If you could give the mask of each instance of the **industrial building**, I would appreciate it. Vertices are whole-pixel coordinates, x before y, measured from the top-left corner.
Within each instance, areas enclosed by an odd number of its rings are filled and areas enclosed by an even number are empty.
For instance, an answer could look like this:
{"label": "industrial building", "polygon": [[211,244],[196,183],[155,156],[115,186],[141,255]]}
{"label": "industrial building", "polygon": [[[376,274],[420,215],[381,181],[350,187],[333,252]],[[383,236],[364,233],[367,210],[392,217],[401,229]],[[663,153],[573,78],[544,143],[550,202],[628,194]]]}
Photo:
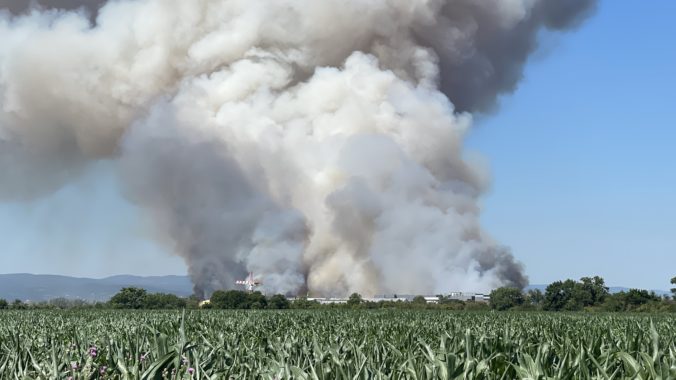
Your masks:
{"label": "industrial building", "polygon": [[[444,300],[453,300],[467,302],[477,302],[488,303],[490,299],[489,295],[481,293],[455,292],[452,292],[446,295],[442,295]],[[390,295],[380,295],[373,297],[365,297],[361,299],[365,302],[410,302],[418,295],[400,295],[392,294]],[[321,304],[346,304],[349,298],[323,297],[308,297],[307,301],[315,301]],[[440,296],[431,296],[423,296],[427,303],[435,304],[440,302]],[[297,298],[290,298],[291,302]]]}

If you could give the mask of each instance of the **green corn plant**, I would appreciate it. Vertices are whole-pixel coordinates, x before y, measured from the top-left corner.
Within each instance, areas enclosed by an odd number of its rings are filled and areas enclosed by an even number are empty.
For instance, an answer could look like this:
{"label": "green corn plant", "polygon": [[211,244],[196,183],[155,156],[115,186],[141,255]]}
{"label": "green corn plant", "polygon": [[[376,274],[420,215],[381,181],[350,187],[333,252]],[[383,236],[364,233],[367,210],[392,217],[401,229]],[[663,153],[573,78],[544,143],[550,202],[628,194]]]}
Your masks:
{"label": "green corn plant", "polygon": [[557,314],[535,313],[449,312],[430,310],[342,310],[236,311],[201,310],[181,312],[165,311],[78,310],[66,311],[44,310],[9,310],[0,312],[0,379],[124,379],[128,380],[249,379],[305,379],[318,380],[341,379],[544,379],[676,379],[676,316],[668,314]]}

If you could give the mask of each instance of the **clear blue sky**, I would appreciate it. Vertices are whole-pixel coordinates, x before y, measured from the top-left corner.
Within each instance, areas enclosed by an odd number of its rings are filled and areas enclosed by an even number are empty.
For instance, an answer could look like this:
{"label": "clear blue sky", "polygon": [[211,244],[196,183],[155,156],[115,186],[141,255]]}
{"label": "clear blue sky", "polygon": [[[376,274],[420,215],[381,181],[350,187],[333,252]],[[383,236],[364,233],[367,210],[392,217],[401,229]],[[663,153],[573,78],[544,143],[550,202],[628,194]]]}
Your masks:
{"label": "clear blue sky", "polygon": [[[498,113],[480,118],[468,142],[469,150],[483,155],[493,171],[494,185],[484,202],[484,226],[525,264],[531,283],[548,283],[555,280],[599,274],[611,285],[667,289],[669,279],[676,275],[676,48],[675,0],[628,1],[604,0],[597,14],[578,31],[562,35],[543,35],[543,48],[530,63],[518,92],[504,97]],[[29,204],[0,204],[0,273],[26,272],[63,274],[96,277],[124,273],[151,275],[186,273],[181,260],[171,257],[153,242],[137,209],[123,201],[108,164],[101,163],[80,180],[53,195]]]}
{"label": "clear blue sky", "polygon": [[526,264],[531,283],[547,283],[557,279],[595,274],[602,275],[608,284],[666,289],[670,278],[676,275],[676,40],[676,0],[630,1],[604,0],[596,15],[578,31],[552,38],[550,46],[529,65],[523,83],[515,94],[504,98],[500,112],[479,122],[479,127],[470,138],[470,147],[488,157],[494,176],[493,187],[484,207],[485,226],[501,241],[510,246],[517,257]]}

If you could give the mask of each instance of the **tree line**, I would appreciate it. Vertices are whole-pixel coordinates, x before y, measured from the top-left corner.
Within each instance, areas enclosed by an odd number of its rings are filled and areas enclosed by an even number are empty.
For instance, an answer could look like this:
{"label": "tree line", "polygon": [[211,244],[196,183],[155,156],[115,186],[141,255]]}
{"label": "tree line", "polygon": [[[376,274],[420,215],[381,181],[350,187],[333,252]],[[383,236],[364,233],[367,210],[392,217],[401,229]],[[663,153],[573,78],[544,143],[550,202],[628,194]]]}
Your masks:
{"label": "tree line", "polygon": [[[204,302],[193,296],[186,298],[164,293],[149,293],[143,289],[131,287],[123,288],[108,301],[91,303],[86,301],[61,298],[35,303],[29,303],[18,300],[10,302],[0,298],[0,309],[60,309],[83,308],[110,309],[260,309],[374,309],[385,308],[408,309],[475,310],[491,309],[501,311],[509,310],[576,311],[597,311],[620,312],[627,311],[650,312],[669,311],[676,312],[676,287],[671,289],[672,298],[659,296],[646,290],[636,289],[611,294],[602,277],[582,277],[579,281],[570,280],[557,281],[547,286],[544,292],[535,289],[525,292],[516,288],[504,287],[492,290],[489,303],[457,300],[439,295],[437,303],[428,303],[424,297],[418,296],[409,301],[391,300],[383,300],[376,302],[365,300],[357,293],[353,293],[345,303],[323,304],[303,297],[291,300],[280,294],[266,296],[259,292],[247,292],[235,290],[217,291],[213,293],[209,302]],[[676,276],[670,282],[676,286]]]}
{"label": "tree line", "polygon": [[[672,298],[667,296],[661,297],[650,291],[639,289],[632,289],[611,294],[603,278],[597,276],[593,277],[583,277],[578,282],[570,279],[563,281],[557,281],[547,286],[544,293],[537,288],[526,292],[516,288],[504,287],[496,289],[490,293],[490,308],[500,311],[509,310],[576,311],[596,311],[619,312],[629,311],[646,312],[660,312],[665,311],[676,312],[676,288],[671,288]],[[676,277],[671,279],[671,283],[676,285]]]}
{"label": "tree line", "polygon": [[4,299],[0,299],[0,309],[11,309],[15,310],[28,309],[78,309],[82,308],[109,309],[155,310],[164,309],[195,309],[199,308],[208,309],[214,308],[219,309],[290,309],[290,303],[285,296],[279,294],[268,297],[259,292],[250,293],[236,290],[214,292],[210,301],[206,303],[193,296],[183,298],[173,294],[159,293],[148,293],[144,288],[128,287],[122,289],[106,302],[88,302],[83,300],[60,298],[39,302],[24,302],[20,300],[15,300],[11,303]]}
{"label": "tree line", "polygon": [[415,309],[479,310],[489,310],[488,304],[480,302],[452,300],[441,296],[437,304],[428,304],[424,297],[420,296],[416,297],[411,301],[384,301],[374,302],[365,300],[357,293],[352,294],[345,303],[322,304],[316,300],[304,298],[289,299],[281,294],[266,296],[259,292],[246,292],[237,290],[219,291],[214,292],[207,303],[195,297],[184,298],[172,294],[156,293],[149,293],[143,289],[130,287],[122,289],[107,302],[101,302],[89,303],[83,300],[73,300],[62,298],[34,303],[23,302],[19,300],[9,303],[4,300],[0,300],[0,309],[73,309],[77,308],[146,310],[161,309],[331,309],[377,309],[382,308]]}

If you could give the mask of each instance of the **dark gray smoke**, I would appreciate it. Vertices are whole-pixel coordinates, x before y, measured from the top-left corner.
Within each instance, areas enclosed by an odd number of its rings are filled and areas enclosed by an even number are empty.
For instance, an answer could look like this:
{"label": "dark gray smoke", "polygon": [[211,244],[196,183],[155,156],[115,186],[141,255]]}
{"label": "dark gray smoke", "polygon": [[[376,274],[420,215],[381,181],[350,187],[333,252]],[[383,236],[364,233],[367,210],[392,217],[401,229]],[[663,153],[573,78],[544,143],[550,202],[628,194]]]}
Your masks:
{"label": "dark gray smoke", "polygon": [[[494,109],[497,97],[514,90],[543,29],[562,30],[575,26],[596,6],[593,0],[282,0],[273,2],[261,0],[123,0],[114,2],[42,1],[33,5],[5,0],[1,5],[10,10],[0,20],[0,198],[31,199],[59,188],[94,160],[109,159],[116,161],[128,197],[151,216],[159,238],[175,253],[184,258],[198,294],[233,286],[233,281],[251,270],[262,277],[266,290],[292,293],[304,289],[317,294],[402,292],[431,293],[453,290],[486,290],[499,285],[524,286],[528,280],[510,252],[493,241],[481,227],[479,200],[489,184],[485,172],[463,158],[463,138],[471,127],[470,113]],[[76,13],[49,9],[81,9]]]}
{"label": "dark gray smoke", "polygon": [[537,48],[538,34],[542,29],[563,30],[576,25],[594,9],[596,0],[565,0],[535,1],[530,8],[512,8],[515,13],[507,16],[504,11],[518,3],[524,5],[528,2],[498,0],[494,1],[456,0],[439,2],[442,6],[436,19],[432,24],[415,27],[415,33],[423,45],[432,47],[440,57],[441,69],[441,88],[459,111],[486,111],[494,108],[498,95],[514,91],[522,78],[525,64],[531,53]]}
{"label": "dark gray smoke", "polygon": [[102,5],[106,4],[106,0],[0,0],[0,9],[4,9],[7,10],[14,15],[24,14],[32,10],[58,9],[63,10],[84,10],[95,16]]}

